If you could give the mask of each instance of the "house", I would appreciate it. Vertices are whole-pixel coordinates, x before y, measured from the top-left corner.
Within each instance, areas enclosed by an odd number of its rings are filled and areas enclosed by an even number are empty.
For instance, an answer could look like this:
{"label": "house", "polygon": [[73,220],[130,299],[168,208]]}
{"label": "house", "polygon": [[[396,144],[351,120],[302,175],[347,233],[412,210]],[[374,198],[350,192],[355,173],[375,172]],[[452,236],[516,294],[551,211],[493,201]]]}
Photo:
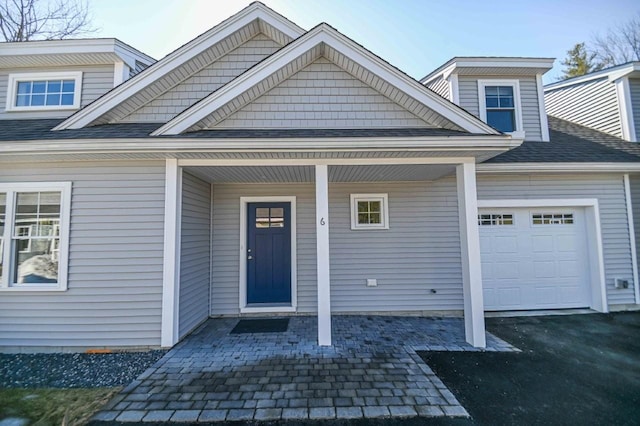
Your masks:
{"label": "house", "polygon": [[[541,78],[554,61],[544,58],[454,58],[418,82],[325,23],[306,31],[257,1],[157,62],[116,41],[98,88],[73,74],[99,57],[93,40],[0,46],[0,87],[8,100],[0,118],[0,212],[3,250],[0,292],[0,343],[7,350],[157,347],[171,347],[210,316],[317,315],[319,345],[331,345],[331,315],[351,313],[421,314],[463,313],[467,342],[485,347],[484,310],[587,308],[602,312],[633,307],[639,302],[635,243],[629,191],[629,174],[640,171],[640,158],[624,150],[625,141],[564,120],[547,118]],[[122,47],[132,58],[125,61],[115,47]]]}

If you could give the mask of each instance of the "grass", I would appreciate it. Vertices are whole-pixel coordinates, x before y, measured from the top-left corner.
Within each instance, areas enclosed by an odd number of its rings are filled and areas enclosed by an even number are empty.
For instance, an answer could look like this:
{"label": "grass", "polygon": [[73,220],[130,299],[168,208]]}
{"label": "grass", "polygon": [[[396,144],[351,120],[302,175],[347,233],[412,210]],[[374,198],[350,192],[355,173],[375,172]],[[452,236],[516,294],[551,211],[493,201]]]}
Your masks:
{"label": "grass", "polygon": [[0,420],[9,417],[15,417],[29,419],[31,424],[36,426],[59,425],[70,426],[86,424],[90,417],[98,410],[122,388],[94,388],[88,389],[84,388],[72,389],[0,389]]}

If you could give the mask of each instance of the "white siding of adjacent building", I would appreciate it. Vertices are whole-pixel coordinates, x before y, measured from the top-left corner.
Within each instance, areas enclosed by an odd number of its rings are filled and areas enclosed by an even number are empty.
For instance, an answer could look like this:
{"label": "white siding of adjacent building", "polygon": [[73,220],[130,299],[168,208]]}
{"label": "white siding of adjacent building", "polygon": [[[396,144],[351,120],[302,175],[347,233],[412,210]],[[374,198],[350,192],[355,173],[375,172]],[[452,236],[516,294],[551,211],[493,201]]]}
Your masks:
{"label": "white siding of adjacent building", "polygon": [[434,127],[401,106],[324,58],[320,58],[294,75],[216,125],[216,128],[352,128],[391,127]]}
{"label": "white siding of adjacent building", "polygon": [[[640,175],[635,175],[631,174],[630,177],[630,192],[634,223],[635,239],[636,249],[636,253],[640,253]],[[638,266],[640,271],[640,256],[637,256]]]}
{"label": "white siding of adjacent building", "polygon": [[211,185],[185,172],[183,176],[182,197],[181,230],[179,314],[179,333],[180,339],[209,316],[210,247],[211,201]]}
{"label": "white siding of adjacent building", "polygon": [[4,164],[0,169],[0,182],[30,182],[69,181],[73,183],[72,190],[68,280],[68,290],[64,292],[0,292],[0,345],[11,347],[33,346],[40,347],[91,347],[156,346],[160,344],[161,301],[162,293],[164,196],[164,162],[132,162],[59,163],[39,164]]}
{"label": "white siding of adjacent building", "polygon": [[622,128],[615,84],[609,81],[606,76],[600,79],[551,90],[545,92],[545,103],[548,114],[572,122],[604,132],[622,138]]}
{"label": "white siding of adjacent building", "polygon": [[460,106],[468,111],[475,116],[480,117],[479,102],[484,101],[479,99],[478,86],[478,80],[503,79],[514,79],[519,81],[522,111],[523,128],[525,132],[525,139],[529,141],[542,141],[542,136],[538,95],[536,77],[528,77],[516,76],[512,77],[506,76],[461,76],[458,77]]}
{"label": "white siding of adjacent building", "polygon": [[213,92],[280,48],[279,44],[262,34],[259,34],[247,42],[190,76],[179,84],[161,94],[145,105],[120,120],[124,122],[166,122],[201,99]]}
{"label": "white siding of adjacent building", "polygon": [[506,174],[493,176],[482,175],[478,176],[478,199],[544,199],[557,198],[563,200],[571,198],[597,198],[599,203],[607,296],[609,305],[634,303],[634,289],[614,289],[614,278],[623,278],[633,282],[633,276],[630,240],[626,208],[623,178],[622,174],[572,175],[543,175],[539,174],[519,175]]}
{"label": "white siding of adjacent building", "polygon": [[5,112],[8,87],[8,78],[10,74],[25,73],[37,73],[73,71],[83,71],[81,99],[81,106],[87,105],[108,91],[113,88],[114,76],[114,64],[109,65],[85,66],[78,66],[59,68],[15,69],[4,69],[0,70],[0,119],[58,118],[63,118],[72,114],[76,110],[44,111],[33,111]]}

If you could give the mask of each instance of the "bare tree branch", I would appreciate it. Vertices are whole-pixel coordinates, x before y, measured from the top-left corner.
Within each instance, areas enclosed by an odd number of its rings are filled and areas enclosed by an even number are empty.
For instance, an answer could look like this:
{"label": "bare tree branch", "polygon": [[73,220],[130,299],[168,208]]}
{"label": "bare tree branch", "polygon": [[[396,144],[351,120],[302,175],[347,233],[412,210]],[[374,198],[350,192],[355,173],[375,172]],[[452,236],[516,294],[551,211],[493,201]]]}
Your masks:
{"label": "bare tree branch", "polygon": [[48,40],[61,39],[88,34],[96,31],[91,24],[91,18],[86,0],[0,0],[0,35],[4,41],[15,42],[42,39]]}
{"label": "bare tree branch", "polygon": [[597,61],[604,66],[611,66],[633,61],[640,61],[640,12],[636,17],[625,23],[615,28],[609,29],[604,35],[600,34],[593,37],[593,51],[596,55]]}

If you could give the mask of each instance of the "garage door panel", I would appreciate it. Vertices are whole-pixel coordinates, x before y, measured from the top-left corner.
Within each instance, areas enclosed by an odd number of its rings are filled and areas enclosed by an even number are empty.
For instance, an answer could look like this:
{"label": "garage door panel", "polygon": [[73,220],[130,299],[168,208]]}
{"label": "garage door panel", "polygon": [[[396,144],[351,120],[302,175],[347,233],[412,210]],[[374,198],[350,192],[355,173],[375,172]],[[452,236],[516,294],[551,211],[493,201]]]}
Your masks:
{"label": "garage door panel", "polygon": [[534,277],[539,279],[542,278],[554,278],[557,274],[554,261],[534,261]]}
{"label": "garage door panel", "polygon": [[[501,211],[491,210],[480,210],[485,220],[480,225],[480,230],[485,310],[508,310],[586,307],[590,305],[588,252],[583,209],[551,208],[542,210],[520,208]],[[494,220],[494,216],[499,218],[506,214],[511,214],[514,220],[509,223]]]}

